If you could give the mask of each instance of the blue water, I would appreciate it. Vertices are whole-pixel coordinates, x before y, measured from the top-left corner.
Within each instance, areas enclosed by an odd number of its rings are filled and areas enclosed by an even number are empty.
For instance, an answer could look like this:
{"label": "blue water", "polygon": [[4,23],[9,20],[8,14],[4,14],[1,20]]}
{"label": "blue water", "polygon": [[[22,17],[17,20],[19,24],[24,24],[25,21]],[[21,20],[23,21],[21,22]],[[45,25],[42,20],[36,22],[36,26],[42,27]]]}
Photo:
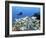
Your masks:
{"label": "blue water", "polygon": [[[18,18],[16,19],[26,16],[31,16],[36,13],[40,12],[40,8],[34,7],[25,7],[13,6],[12,9],[12,18],[14,21],[14,18]],[[22,15],[17,15],[17,14],[21,13],[19,12],[22,12]]]}

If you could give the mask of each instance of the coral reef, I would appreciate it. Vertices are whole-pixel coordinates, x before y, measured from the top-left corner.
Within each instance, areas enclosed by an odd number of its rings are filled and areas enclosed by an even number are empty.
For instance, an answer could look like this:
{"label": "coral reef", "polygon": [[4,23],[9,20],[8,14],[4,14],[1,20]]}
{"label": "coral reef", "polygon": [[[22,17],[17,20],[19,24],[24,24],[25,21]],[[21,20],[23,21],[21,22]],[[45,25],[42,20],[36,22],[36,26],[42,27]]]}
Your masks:
{"label": "coral reef", "polygon": [[40,20],[36,19],[38,18],[33,16],[32,17],[26,16],[27,17],[24,17],[17,19],[15,17],[15,21],[13,25],[11,26],[13,26],[12,30],[15,31],[21,31],[32,30],[39,30],[40,28]]}

